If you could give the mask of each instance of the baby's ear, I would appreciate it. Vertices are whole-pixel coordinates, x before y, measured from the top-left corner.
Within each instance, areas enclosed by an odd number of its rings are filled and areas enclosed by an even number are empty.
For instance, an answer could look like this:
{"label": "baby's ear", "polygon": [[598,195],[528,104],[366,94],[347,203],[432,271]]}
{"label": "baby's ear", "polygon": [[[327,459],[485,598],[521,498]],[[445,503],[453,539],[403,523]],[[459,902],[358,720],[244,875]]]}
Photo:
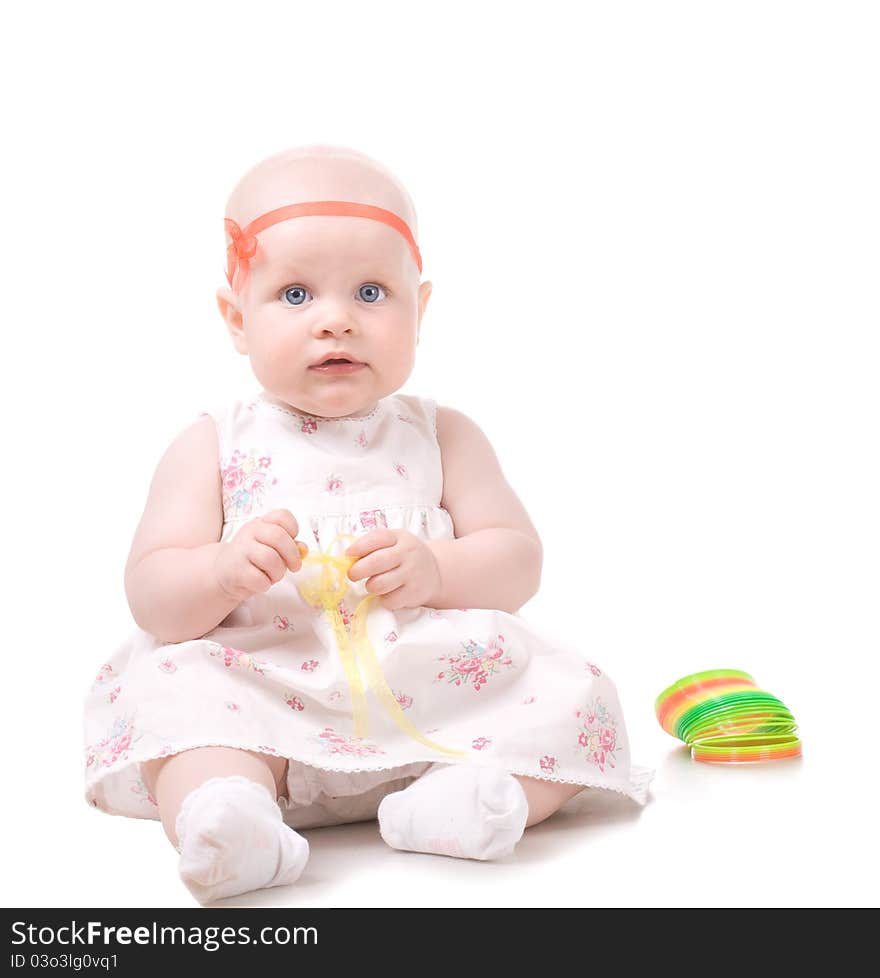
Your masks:
{"label": "baby's ear", "polygon": [[418,293],[418,305],[419,309],[418,316],[418,322],[419,328],[427,304],[432,292],[432,284],[429,280],[421,283]]}
{"label": "baby's ear", "polygon": [[223,287],[218,290],[216,297],[219,310],[226,324],[237,352],[247,354],[242,315],[239,308],[237,296],[229,288]]}

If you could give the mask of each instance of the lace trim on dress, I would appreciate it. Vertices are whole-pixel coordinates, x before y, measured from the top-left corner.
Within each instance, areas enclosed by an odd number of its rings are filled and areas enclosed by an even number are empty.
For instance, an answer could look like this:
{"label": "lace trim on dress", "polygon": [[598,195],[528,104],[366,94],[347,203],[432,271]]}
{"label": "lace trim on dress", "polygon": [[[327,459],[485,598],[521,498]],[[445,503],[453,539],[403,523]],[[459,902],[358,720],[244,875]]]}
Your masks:
{"label": "lace trim on dress", "polygon": [[[465,761],[448,760],[448,763],[457,763],[501,769],[510,774],[531,778],[536,780],[610,790],[631,798],[642,806],[646,803],[648,788],[655,774],[653,769],[631,765],[628,784],[564,778],[549,777],[530,771],[515,770],[500,764],[477,764],[473,758]],[[318,764],[290,754],[274,754],[267,751],[264,745],[246,746],[239,743],[199,742],[182,746],[166,754],[155,754],[137,761],[130,761],[113,772],[105,771],[105,775],[113,773],[119,774],[128,767],[135,767],[140,777],[140,764],[163,757],[170,757],[189,749],[214,746],[248,750],[274,757],[282,757],[321,771],[346,774],[369,773],[395,770],[428,760],[439,762],[439,758],[435,757],[376,767],[335,767]],[[103,779],[98,777],[89,783],[90,788]]]}

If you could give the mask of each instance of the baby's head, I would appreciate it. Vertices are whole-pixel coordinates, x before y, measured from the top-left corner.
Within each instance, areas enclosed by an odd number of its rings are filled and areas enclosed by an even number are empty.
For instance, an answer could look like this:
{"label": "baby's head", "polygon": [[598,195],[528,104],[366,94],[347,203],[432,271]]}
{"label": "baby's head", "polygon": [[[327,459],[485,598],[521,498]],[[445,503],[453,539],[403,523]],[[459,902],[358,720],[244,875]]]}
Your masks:
{"label": "baby's head", "polygon": [[[368,413],[378,400],[401,388],[412,371],[421,320],[431,292],[431,282],[419,282],[416,214],[408,193],[389,171],[367,156],[343,147],[316,145],[296,148],[265,159],[246,173],[231,193],[225,210],[228,246],[255,220],[279,208],[316,201],[340,201],[370,206],[362,211],[371,217],[331,214],[291,216],[241,239],[230,255],[231,287],[217,290],[218,304],[238,352],[248,355],[254,374],[269,394],[301,411],[328,418]],[[333,355],[349,357],[362,365],[343,369],[317,369],[314,365]]]}

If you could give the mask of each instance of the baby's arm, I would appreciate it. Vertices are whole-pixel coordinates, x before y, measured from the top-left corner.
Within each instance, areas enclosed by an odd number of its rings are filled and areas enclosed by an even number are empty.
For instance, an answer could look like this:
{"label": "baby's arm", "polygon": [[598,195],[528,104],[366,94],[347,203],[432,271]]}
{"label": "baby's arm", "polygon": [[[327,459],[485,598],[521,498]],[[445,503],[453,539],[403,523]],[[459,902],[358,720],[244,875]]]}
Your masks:
{"label": "baby's arm", "polygon": [[443,495],[441,504],[452,516],[456,540],[428,540],[440,570],[441,590],[427,606],[438,608],[494,608],[514,613],[537,592],[540,580],[543,550],[539,536],[524,507],[505,479],[494,450],[482,430],[467,416],[451,408],[437,406],[437,430],[443,469]]}
{"label": "baby's arm", "polygon": [[220,587],[215,569],[223,521],[217,438],[213,420],[207,416],[199,419],[176,438],[160,461],[153,479],[144,512],[133,541],[125,570],[125,590],[133,616],[140,627],[167,642],[178,642],[199,637],[212,629],[241,602]]}

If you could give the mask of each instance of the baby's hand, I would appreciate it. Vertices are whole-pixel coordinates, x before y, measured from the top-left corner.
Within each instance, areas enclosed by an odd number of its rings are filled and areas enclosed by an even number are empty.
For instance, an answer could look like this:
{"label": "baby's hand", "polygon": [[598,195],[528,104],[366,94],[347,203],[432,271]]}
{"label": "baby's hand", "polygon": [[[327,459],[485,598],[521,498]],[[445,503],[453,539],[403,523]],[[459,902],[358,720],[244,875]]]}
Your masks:
{"label": "baby's hand", "polygon": [[278,509],[245,523],[232,539],[219,548],[215,564],[217,581],[222,590],[236,600],[243,601],[258,593],[267,591],[271,586],[281,580],[288,570],[295,572],[302,567],[302,557],[309,551],[306,545],[294,539],[299,530],[298,522],[288,510]]}
{"label": "baby's hand", "polygon": [[365,587],[369,593],[381,595],[380,604],[390,610],[423,606],[439,592],[441,581],[439,566],[436,558],[426,542],[408,531],[384,528],[368,532],[345,551],[348,556],[359,557],[347,573],[352,581],[368,577]]}

